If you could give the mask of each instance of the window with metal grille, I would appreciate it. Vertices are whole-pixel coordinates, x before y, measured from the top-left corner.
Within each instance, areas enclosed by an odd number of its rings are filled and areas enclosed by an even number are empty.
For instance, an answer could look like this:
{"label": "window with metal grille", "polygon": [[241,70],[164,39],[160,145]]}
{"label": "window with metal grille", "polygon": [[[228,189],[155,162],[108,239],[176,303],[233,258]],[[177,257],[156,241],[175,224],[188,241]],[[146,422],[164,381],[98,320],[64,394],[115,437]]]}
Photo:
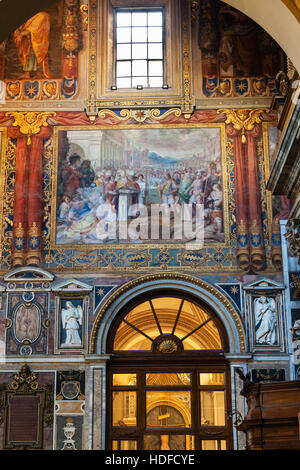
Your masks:
{"label": "window with metal grille", "polygon": [[164,81],[164,8],[147,8],[121,9],[115,8],[115,26],[114,30],[115,36],[115,85],[117,89],[124,88],[136,88],[140,89],[148,87],[163,87]]}

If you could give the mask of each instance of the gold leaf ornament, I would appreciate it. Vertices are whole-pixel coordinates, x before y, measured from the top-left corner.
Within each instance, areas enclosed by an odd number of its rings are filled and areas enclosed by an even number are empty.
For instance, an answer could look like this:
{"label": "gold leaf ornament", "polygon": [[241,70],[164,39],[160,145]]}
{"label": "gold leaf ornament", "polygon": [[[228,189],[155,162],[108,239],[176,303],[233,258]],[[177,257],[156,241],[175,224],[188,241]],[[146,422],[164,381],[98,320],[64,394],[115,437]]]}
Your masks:
{"label": "gold leaf ornament", "polygon": [[32,135],[37,135],[40,131],[41,127],[48,126],[47,120],[49,116],[54,116],[57,114],[53,112],[7,112],[5,116],[10,116],[14,118],[13,126],[15,127],[19,126],[21,133],[28,136],[27,141],[27,145],[31,145],[31,139]]}
{"label": "gold leaf ornament", "polygon": [[253,131],[255,124],[261,124],[261,113],[268,111],[265,109],[222,109],[218,110],[218,114],[222,113],[225,114],[227,118],[225,122],[227,124],[232,124],[235,130],[242,131],[242,141],[243,145],[247,141],[245,133],[247,131]]}

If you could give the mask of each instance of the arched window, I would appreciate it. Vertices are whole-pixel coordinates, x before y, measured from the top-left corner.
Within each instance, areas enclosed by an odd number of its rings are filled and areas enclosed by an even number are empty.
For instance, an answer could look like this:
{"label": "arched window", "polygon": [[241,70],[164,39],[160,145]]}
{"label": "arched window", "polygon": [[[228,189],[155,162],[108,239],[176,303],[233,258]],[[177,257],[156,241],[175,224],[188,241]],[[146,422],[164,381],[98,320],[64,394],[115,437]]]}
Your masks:
{"label": "arched window", "polygon": [[126,308],[112,327],[109,335],[108,352],[112,354],[107,378],[108,390],[107,447],[116,450],[131,450],[135,449],[158,450],[230,449],[232,445],[232,430],[227,411],[231,406],[229,368],[223,352],[227,350],[227,340],[223,326],[216,314],[207,306],[192,298],[172,295],[163,293],[138,300]]}

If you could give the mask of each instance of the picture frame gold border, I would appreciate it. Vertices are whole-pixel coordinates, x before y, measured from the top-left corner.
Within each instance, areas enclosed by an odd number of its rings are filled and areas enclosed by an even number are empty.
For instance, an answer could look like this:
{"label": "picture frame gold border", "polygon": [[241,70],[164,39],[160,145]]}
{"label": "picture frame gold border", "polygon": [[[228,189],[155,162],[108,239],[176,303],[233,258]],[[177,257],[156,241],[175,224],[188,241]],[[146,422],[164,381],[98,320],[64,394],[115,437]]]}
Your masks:
{"label": "picture frame gold border", "polygon": [[112,125],[106,126],[102,125],[84,126],[55,126],[53,134],[53,162],[52,181],[51,185],[52,189],[50,237],[50,250],[62,250],[69,249],[85,251],[89,251],[95,249],[108,249],[113,250],[130,249],[134,250],[153,249],[173,249],[184,248],[184,243],[136,243],[95,244],[56,244],[56,226],[58,171],[58,134],[62,131],[69,131],[74,130],[78,131],[109,130],[152,129],[163,129],[191,128],[195,129],[200,128],[220,128],[221,148],[222,184],[223,198],[223,215],[224,237],[224,242],[215,242],[207,243],[203,248],[213,248],[215,249],[228,248],[230,243],[230,223],[228,197],[228,187],[229,173],[227,169],[226,161],[227,157],[226,152],[226,132],[224,123],[193,123],[191,124],[144,124],[140,125],[132,124]]}

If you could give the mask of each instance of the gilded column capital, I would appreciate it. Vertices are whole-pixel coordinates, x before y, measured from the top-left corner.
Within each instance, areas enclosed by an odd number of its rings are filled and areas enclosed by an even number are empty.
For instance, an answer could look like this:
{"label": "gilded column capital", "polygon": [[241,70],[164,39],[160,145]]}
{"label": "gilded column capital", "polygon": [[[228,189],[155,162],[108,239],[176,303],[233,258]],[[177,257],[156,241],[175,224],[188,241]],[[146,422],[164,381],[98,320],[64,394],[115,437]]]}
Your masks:
{"label": "gilded column capital", "polygon": [[52,112],[7,112],[5,116],[10,116],[14,118],[13,126],[15,127],[19,126],[21,133],[28,136],[27,141],[27,145],[31,145],[31,139],[32,135],[35,135],[39,133],[42,126],[49,126],[47,121],[48,117],[56,115],[56,113]]}
{"label": "gilded column capital", "polygon": [[266,109],[218,109],[218,114],[222,113],[226,115],[226,119],[225,124],[232,124],[235,130],[242,132],[242,143],[246,143],[246,138],[245,131],[253,131],[255,124],[261,124],[261,114],[267,111]]}

